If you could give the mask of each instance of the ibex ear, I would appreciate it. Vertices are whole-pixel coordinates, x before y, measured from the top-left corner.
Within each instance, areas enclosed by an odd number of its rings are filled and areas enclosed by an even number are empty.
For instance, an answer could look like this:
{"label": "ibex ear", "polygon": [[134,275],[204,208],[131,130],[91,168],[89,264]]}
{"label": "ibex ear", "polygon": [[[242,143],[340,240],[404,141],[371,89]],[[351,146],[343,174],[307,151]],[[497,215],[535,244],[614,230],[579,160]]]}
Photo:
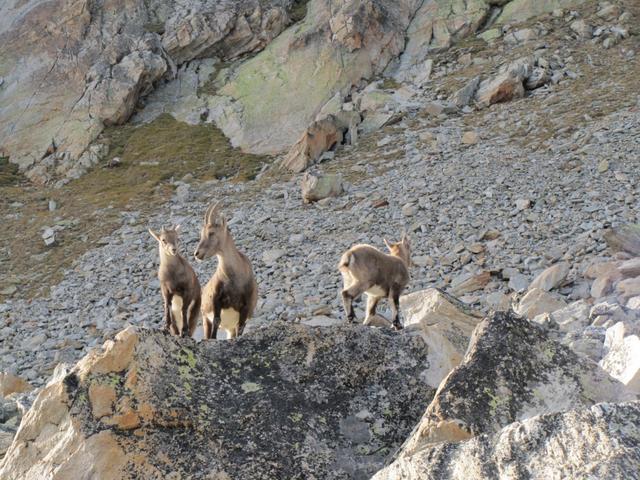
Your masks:
{"label": "ibex ear", "polygon": [[160,238],[159,238],[158,234],[151,229],[149,228],[148,230],[152,237],[158,241],[159,242],[160,242]]}
{"label": "ibex ear", "polygon": [[173,228],[173,229],[177,234],[179,231],[181,226],[180,224],[176,224]]}
{"label": "ibex ear", "polygon": [[386,240],[388,239],[383,239],[384,242],[388,249],[391,250],[392,246],[391,248],[391,244]]}
{"label": "ibex ear", "polygon": [[410,245],[410,241],[406,233],[403,233],[402,239],[401,241],[405,246],[409,247]]}

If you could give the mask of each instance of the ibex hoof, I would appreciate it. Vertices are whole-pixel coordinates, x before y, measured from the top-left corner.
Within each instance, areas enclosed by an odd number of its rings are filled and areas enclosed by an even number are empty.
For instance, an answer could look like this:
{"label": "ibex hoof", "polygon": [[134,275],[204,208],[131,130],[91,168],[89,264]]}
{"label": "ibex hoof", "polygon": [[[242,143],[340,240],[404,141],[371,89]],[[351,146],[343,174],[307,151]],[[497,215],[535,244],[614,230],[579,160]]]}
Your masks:
{"label": "ibex hoof", "polygon": [[399,331],[403,329],[404,328],[402,324],[398,322],[394,322],[393,327],[394,330]]}

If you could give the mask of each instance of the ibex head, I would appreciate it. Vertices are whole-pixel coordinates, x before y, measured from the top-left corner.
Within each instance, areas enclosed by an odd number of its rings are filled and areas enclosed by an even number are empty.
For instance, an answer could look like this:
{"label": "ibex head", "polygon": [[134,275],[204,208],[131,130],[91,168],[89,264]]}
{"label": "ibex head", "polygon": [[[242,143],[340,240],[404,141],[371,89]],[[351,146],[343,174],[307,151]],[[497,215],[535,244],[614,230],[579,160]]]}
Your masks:
{"label": "ibex head", "polygon": [[228,240],[229,236],[226,220],[220,211],[220,201],[215,204],[210,206],[207,210],[204,216],[203,226],[201,230],[199,243],[195,251],[194,255],[197,260],[203,260],[216,254],[220,253],[222,249]]}
{"label": "ibex head", "polygon": [[388,249],[390,254],[401,259],[407,267],[412,267],[411,258],[411,248],[409,240],[406,234],[403,234],[401,241],[396,243],[392,242],[388,242],[385,238],[384,241]]}
{"label": "ibex head", "polygon": [[162,251],[168,255],[174,256],[178,253],[179,249],[179,240],[178,236],[180,225],[177,225],[172,228],[166,229],[163,227],[159,233],[152,231],[154,230],[149,229],[149,232],[158,242]]}

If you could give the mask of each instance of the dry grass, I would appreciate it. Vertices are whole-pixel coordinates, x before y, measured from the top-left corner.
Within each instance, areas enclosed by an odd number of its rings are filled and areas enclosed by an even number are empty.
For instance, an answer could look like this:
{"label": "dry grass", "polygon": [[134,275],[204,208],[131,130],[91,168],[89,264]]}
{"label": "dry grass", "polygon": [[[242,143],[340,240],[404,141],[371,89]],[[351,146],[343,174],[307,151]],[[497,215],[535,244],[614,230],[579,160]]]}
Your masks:
{"label": "dry grass", "polygon": [[[110,169],[100,165],[81,178],[59,189],[29,185],[20,179],[8,164],[0,161],[0,206],[4,227],[0,232],[0,270],[4,273],[0,279],[0,292],[10,293],[14,285],[18,290],[12,297],[30,298],[47,293],[49,285],[54,285],[60,280],[64,269],[69,267],[73,260],[100,243],[101,239],[122,224],[121,211],[147,212],[167,201],[173,193],[172,179],[180,179],[190,173],[194,181],[227,178],[237,181],[252,179],[269,158],[245,154],[231,147],[222,133],[211,125],[191,126],[164,115],[148,125],[113,127],[104,132],[102,141],[110,145],[108,159],[118,156],[123,161],[119,167]],[[58,242],[54,247],[46,248],[41,237],[44,227],[65,226],[56,235]],[[55,200],[59,207],[51,213],[48,209],[48,200]],[[8,296],[0,294],[0,300]]]}

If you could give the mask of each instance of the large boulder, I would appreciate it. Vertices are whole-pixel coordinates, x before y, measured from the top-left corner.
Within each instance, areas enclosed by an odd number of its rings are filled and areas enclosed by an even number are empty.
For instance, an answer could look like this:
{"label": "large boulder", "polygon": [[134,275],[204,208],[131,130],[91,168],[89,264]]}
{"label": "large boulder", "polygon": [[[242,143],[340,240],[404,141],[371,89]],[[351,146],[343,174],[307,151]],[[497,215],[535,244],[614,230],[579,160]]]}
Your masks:
{"label": "large boulder", "polygon": [[304,203],[310,203],[324,199],[341,195],[344,191],[344,185],[341,174],[312,174],[308,172],[303,177],[301,183],[301,192]]}
{"label": "large boulder", "polygon": [[284,152],[300,138],[310,124],[316,120],[326,104],[335,101],[336,92],[343,98],[350,92],[351,87],[382,73],[389,62],[404,50],[406,30],[419,2],[415,0],[377,0],[366,2],[351,0],[336,3],[329,0],[310,0],[307,6],[307,15],[302,22],[286,30],[257,55],[228,72],[221,72],[219,81],[223,84],[209,104],[210,115],[234,145],[250,153],[271,154]]}
{"label": "large boulder", "polygon": [[436,388],[452,369],[461,363],[467,348],[471,335],[482,319],[480,314],[454,297],[436,288],[432,288],[412,293],[401,297],[400,302],[405,327],[411,329],[416,328],[420,330],[425,341],[429,348],[430,355],[429,368],[426,373],[428,383]]}
{"label": "large boulder", "polygon": [[512,423],[494,434],[482,435],[458,444],[445,442],[425,448],[409,457],[402,457],[374,476],[373,480],[454,480],[521,479],[539,480],[554,479],[626,479],[637,478],[640,464],[640,401],[616,404],[604,403],[560,413],[547,414]]}
{"label": "large boulder", "polygon": [[348,127],[336,116],[332,115],[328,116],[312,123],[306,130],[301,137],[292,147],[285,158],[282,160],[281,165],[287,170],[298,173],[304,171],[311,165],[316,164],[324,152],[335,149],[343,140],[344,134]]}
{"label": "large boulder", "polygon": [[278,322],[232,341],[197,342],[165,335],[160,332],[129,328],[83,359],[70,371],[62,372],[44,387],[23,419],[15,439],[0,466],[0,479],[17,479],[212,478],[223,479],[321,478],[325,479],[368,478],[383,466],[385,457],[402,443],[435,393],[423,374],[429,366],[429,351],[418,332],[395,332],[361,326],[312,327]]}
{"label": "large boulder", "polygon": [[445,441],[459,441],[485,433],[494,433],[511,423],[542,414],[559,412],[574,408],[589,406],[602,401],[624,401],[636,398],[623,384],[612,378],[594,362],[575,353],[571,349],[552,340],[543,329],[511,313],[495,313],[480,324],[475,331],[463,362],[451,372],[439,387],[435,397],[414,432],[403,447],[402,456],[408,456],[434,443]]}
{"label": "large boulder", "polygon": [[502,67],[496,75],[481,82],[476,92],[476,102],[479,107],[483,108],[496,103],[504,102],[523,97],[525,93],[524,81],[532,74],[534,62],[533,58],[523,58]]}

